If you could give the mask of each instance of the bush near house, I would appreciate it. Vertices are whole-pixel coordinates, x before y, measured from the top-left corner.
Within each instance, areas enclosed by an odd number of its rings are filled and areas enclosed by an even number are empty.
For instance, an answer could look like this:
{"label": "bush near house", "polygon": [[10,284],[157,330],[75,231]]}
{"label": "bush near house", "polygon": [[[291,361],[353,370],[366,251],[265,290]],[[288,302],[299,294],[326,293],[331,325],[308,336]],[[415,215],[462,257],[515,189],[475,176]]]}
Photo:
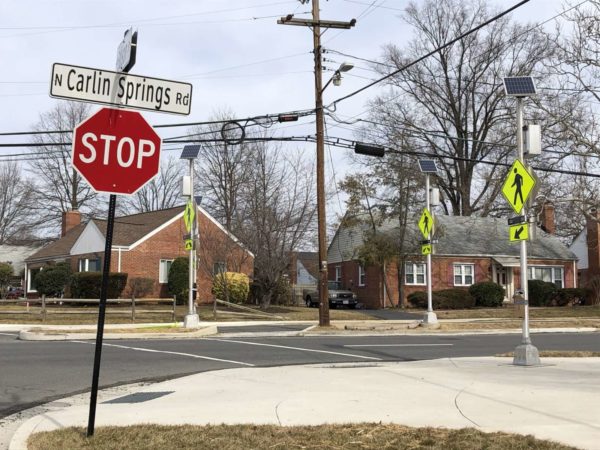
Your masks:
{"label": "bush near house", "polygon": [[0,263],[0,298],[5,298],[11,278],[13,274],[13,268],[11,264],[5,263]]}
{"label": "bush near house", "polygon": [[504,291],[503,287],[496,283],[487,281],[489,282],[481,282],[473,284],[469,288],[469,293],[475,300],[475,306],[482,307],[501,307],[504,299]]}
{"label": "bush near house", "polygon": [[528,280],[528,286],[529,306],[538,307],[550,306],[553,300],[556,296],[558,292],[558,289],[554,283],[541,281],[542,280]]}
{"label": "bush near house", "polygon": [[590,295],[590,290],[583,288],[563,288],[557,290],[557,293],[552,303],[557,306],[561,307],[563,306],[584,305],[589,297]]}
{"label": "bush near house", "polygon": [[594,276],[588,283],[586,287],[590,296],[587,299],[587,303],[585,304],[592,305],[600,305],[600,277]]}
{"label": "bush near house", "polygon": [[[100,297],[102,272],[79,272],[72,275],[71,290],[71,296],[74,298],[84,298],[94,299]],[[116,272],[118,273],[110,273],[108,279],[107,298],[120,298],[121,295],[127,283],[128,273]]]}
{"label": "bush near house", "polygon": [[228,301],[234,303],[243,303],[247,301],[249,290],[249,280],[248,276],[242,273],[232,272],[217,273],[213,278],[212,294],[218,299]]}
{"label": "bush near house", "polygon": [[189,259],[186,257],[178,257],[173,262],[169,270],[168,279],[168,290],[170,295],[176,295],[176,303],[179,305],[185,304],[188,297],[189,285]]}
{"label": "bush near house", "polygon": [[[464,309],[473,308],[475,305],[475,300],[470,294],[468,290],[455,288],[457,289],[449,289],[432,292],[432,301],[434,309]],[[412,307],[427,309],[427,293],[422,291],[410,293],[407,298]]]}
{"label": "bush near house", "polygon": [[43,295],[51,297],[63,297],[66,288],[70,285],[72,278],[70,264],[65,262],[52,265],[47,265],[42,268],[35,278],[34,285],[39,295]]}
{"label": "bush near house", "polygon": [[135,298],[140,298],[151,294],[154,290],[155,281],[151,278],[138,277],[134,277],[129,280],[127,287],[128,287],[128,296]]}

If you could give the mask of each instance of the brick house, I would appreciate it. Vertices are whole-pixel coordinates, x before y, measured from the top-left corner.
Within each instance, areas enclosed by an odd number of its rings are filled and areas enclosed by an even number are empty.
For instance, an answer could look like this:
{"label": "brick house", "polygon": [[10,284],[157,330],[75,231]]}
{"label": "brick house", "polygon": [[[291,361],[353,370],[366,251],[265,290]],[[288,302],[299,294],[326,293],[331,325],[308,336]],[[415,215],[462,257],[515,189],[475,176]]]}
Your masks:
{"label": "brick house", "polygon": [[[507,219],[449,216],[436,216],[436,236],[439,240],[432,256],[432,276],[433,290],[464,287],[483,281],[493,281],[503,286],[505,291],[505,301],[511,302],[515,287],[520,287],[520,242],[509,242]],[[383,282],[382,268],[375,266],[362,267],[358,260],[358,249],[363,243],[365,226],[353,225],[338,229],[328,249],[328,272],[330,280],[340,280],[344,288],[350,289],[357,294],[359,301],[369,308],[397,306],[399,294],[399,271],[396,263],[390,263],[385,269],[387,283]],[[528,248],[528,278],[555,282],[560,287],[577,287],[577,256],[552,234],[554,230],[553,210],[547,209],[542,216],[542,224],[548,232],[536,229],[534,238],[530,240]],[[407,228],[404,239],[407,248],[404,266],[404,297],[413,292],[426,290],[426,258],[421,255],[418,243],[421,238],[416,229],[416,218],[413,227]],[[397,224],[387,220],[379,227],[378,232],[389,234],[393,238],[400,239]]]}
{"label": "brick house", "polygon": [[[155,279],[154,291],[151,296],[168,297],[167,277],[171,263],[176,257],[189,257],[189,252],[185,251],[183,236],[187,233],[183,219],[184,206],[115,218],[111,260],[111,272],[126,272],[129,279],[140,277]],[[44,247],[26,259],[25,284],[27,296],[38,296],[31,281],[44,265],[59,262],[69,262],[73,272],[102,271],[105,243],[106,221],[94,218],[82,223],[79,211],[67,211],[63,216],[61,238]],[[200,244],[197,250],[197,282],[199,303],[211,301],[212,275],[217,272],[228,270],[252,274],[254,256],[231,234],[202,208],[198,207],[197,220],[200,237]]]}
{"label": "brick house", "polygon": [[569,248],[578,256],[578,286],[586,286],[591,279],[600,276],[600,210],[592,209],[586,217],[586,226],[575,238]]}

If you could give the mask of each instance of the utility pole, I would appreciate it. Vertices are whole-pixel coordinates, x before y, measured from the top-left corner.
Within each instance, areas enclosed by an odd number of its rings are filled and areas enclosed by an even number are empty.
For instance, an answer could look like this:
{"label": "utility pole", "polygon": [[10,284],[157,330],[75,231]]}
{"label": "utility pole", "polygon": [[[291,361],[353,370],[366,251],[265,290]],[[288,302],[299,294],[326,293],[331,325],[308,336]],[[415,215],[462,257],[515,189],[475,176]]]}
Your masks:
{"label": "utility pole", "polygon": [[[328,294],[327,248],[326,227],[325,192],[324,147],[324,124],[323,103],[322,99],[323,89],[322,85],[321,28],[330,29],[328,28],[349,29],[357,22],[354,18],[349,22],[332,21],[320,20],[319,0],[312,0],[312,19],[295,19],[292,13],[278,20],[278,24],[312,27],[313,33],[313,44],[315,79],[316,140],[317,164],[317,203],[318,237],[319,278],[318,282],[319,304],[319,326],[330,326]],[[303,4],[306,0],[300,0]]]}

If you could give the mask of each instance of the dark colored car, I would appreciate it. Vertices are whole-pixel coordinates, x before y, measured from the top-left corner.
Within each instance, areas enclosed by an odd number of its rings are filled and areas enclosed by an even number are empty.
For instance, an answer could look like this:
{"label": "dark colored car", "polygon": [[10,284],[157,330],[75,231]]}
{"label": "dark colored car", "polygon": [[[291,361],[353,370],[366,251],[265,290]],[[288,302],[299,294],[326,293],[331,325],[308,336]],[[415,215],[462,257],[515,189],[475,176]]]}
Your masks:
{"label": "dark colored car", "polygon": [[8,291],[6,297],[8,299],[15,299],[24,297],[24,291],[22,288],[18,287],[10,287]]}

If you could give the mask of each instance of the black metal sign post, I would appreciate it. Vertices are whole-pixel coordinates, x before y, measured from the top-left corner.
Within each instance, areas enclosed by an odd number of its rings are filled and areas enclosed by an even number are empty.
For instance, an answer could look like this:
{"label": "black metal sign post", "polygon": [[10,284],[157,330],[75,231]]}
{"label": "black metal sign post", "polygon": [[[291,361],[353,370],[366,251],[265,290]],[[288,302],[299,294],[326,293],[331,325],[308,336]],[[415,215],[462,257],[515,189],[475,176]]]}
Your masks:
{"label": "black metal sign post", "polygon": [[110,270],[112,242],[114,223],[116,200],[116,195],[110,194],[109,207],[107,224],[103,271],[101,283],[101,290],[99,304],[99,310],[94,363],[89,414],[87,434],[88,437],[93,436],[94,432],[100,367],[106,306],[107,298],[108,281]]}

